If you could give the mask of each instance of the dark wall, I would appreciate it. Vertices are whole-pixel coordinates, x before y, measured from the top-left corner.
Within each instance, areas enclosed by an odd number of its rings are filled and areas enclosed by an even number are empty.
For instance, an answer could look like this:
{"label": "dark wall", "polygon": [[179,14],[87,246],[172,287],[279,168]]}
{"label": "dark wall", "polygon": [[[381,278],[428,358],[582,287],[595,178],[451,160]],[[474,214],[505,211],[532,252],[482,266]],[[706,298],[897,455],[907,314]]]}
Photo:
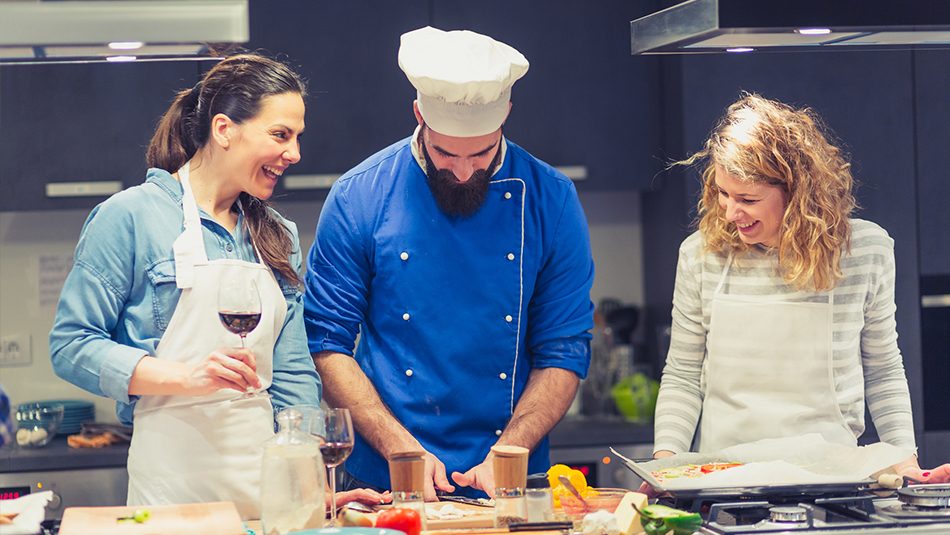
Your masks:
{"label": "dark wall", "polygon": [[[546,3],[540,11],[535,0],[490,0],[477,4],[460,0],[280,0],[250,0],[251,49],[280,57],[295,66],[309,80],[308,129],[301,146],[302,161],[288,173],[338,176],[378,150],[410,134],[416,125],[411,106],[416,93],[396,63],[400,34],[429,24],[446,29],[472,29],[485,32],[522,50],[532,64],[529,73],[513,88],[513,112],[505,128],[511,139],[554,166],[584,166],[588,177],[577,184],[580,190],[629,190],[646,186],[659,167],[653,156],[660,150],[659,59],[629,55],[629,20],[653,11],[657,0],[559,0]],[[0,210],[45,210],[92,207],[105,197],[46,198],[46,182],[119,180],[126,186],[139,183],[144,175],[144,150],[156,122],[177,89],[193,86],[201,70],[210,68],[213,62],[178,61],[0,67],[0,181],[11,194],[0,200]],[[286,191],[282,182],[275,192],[275,199],[323,200],[326,189]]]}
{"label": "dark wall", "polygon": [[[578,184],[578,190],[632,189],[640,187],[658,170],[653,156],[659,149],[658,58],[629,55],[629,21],[654,10],[655,0],[560,0],[546,3],[540,11],[535,0],[487,0],[477,3],[461,0],[338,0],[334,1],[284,0],[277,10],[269,0],[251,0],[251,47],[285,54],[309,78],[312,92],[308,113],[311,129],[301,150],[305,157],[292,173],[341,174],[372,153],[410,134],[416,125],[411,106],[416,93],[396,63],[401,33],[429,25],[445,30],[466,29],[485,33],[518,49],[531,62],[529,71],[515,86],[512,93],[513,108],[505,127],[506,136],[553,166],[584,166],[589,176]],[[309,193],[293,192],[295,200]]]}
{"label": "dark wall", "polygon": [[947,135],[950,130],[950,51],[922,51],[914,54],[913,67],[916,111],[917,169],[918,185],[921,273],[925,275],[950,275],[950,238],[946,235],[950,227],[950,172],[947,159],[950,142]]}
{"label": "dark wall", "polygon": [[[950,123],[932,117],[948,113],[946,76],[950,69],[950,52],[846,52],[708,55],[674,58],[665,65],[670,92],[679,92],[678,99],[666,102],[667,147],[673,158],[681,158],[700,147],[722,111],[745,90],[792,104],[815,108],[851,154],[858,186],[857,197],[862,207],[856,216],[878,222],[895,239],[897,324],[915,412],[915,429],[923,431],[923,410],[919,291],[920,264],[918,254],[922,233],[918,228],[918,169],[928,170],[929,198],[921,202],[944,205],[950,199],[939,153],[945,152],[950,135]],[[654,324],[668,323],[677,251],[669,242],[679,243],[688,233],[682,213],[667,213],[685,205],[692,212],[699,189],[699,174],[678,170],[665,175],[660,189],[644,193],[644,224],[647,297]],[[927,136],[918,136],[918,118],[926,115]],[[945,236],[946,226],[927,235],[928,247],[932,248],[939,232]],[[660,365],[666,355],[658,355]]]}
{"label": "dark wall", "polygon": [[167,108],[176,90],[194,85],[204,62],[183,61],[175,62],[12,65],[0,66],[0,185],[5,193],[0,198],[0,211],[33,210],[53,210],[91,208],[105,197],[46,197],[45,185],[52,182],[120,181],[127,187],[142,182],[146,168],[144,154],[158,119]]}

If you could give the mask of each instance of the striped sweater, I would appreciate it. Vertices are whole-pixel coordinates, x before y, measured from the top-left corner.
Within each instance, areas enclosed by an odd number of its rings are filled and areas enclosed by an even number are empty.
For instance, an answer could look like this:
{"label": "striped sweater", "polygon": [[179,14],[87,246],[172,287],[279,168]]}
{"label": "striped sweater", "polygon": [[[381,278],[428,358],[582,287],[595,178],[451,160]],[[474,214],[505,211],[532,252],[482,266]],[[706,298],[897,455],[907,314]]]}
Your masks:
{"label": "striped sweater", "polygon": [[[857,438],[864,432],[865,397],[872,418],[882,441],[904,447],[915,448],[910,398],[896,332],[894,291],[895,273],[893,241],[881,227],[868,221],[853,218],[851,252],[842,257],[841,266],[844,276],[834,289],[833,332],[833,374],[838,404],[845,420]],[[673,300],[671,341],[656,409],[655,450],[689,451],[701,412],[704,393],[701,388],[702,365],[706,352],[706,337],[710,324],[711,300],[726,262],[726,255],[704,252],[702,236],[697,232],[689,236],[680,246]],[[791,301],[828,303],[827,294],[796,290],[784,282],[777,269],[776,253],[760,249],[733,262],[722,292],[734,295],[785,295]]]}

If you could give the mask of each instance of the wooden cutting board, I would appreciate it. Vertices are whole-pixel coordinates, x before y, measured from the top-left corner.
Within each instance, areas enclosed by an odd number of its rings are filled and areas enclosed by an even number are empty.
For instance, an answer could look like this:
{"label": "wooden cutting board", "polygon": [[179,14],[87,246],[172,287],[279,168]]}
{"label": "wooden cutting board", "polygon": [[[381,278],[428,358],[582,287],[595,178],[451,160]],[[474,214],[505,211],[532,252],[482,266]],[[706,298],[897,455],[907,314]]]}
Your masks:
{"label": "wooden cutting board", "polygon": [[450,504],[459,509],[474,513],[458,519],[427,519],[426,523],[426,527],[428,531],[443,530],[470,529],[475,528],[492,528],[494,525],[494,508],[446,501],[444,502],[431,502],[426,504],[427,508],[432,509],[440,509],[446,504]]}
{"label": "wooden cutting board", "polygon": [[[232,535],[245,535],[245,529],[235,506],[232,502],[207,503],[137,507],[132,506],[110,507],[70,507],[65,510],[60,529],[60,535],[205,535],[209,534]],[[117,518],[130,516],[139,508],[147,508],[151,514],[149,519],[141,524],[130,521],[117,522]]]}
{"label": "wooden cutting board", "polygon": [[[449,503],[458,509],[473,513],[457,519],[433,519],[429,518],[425,521],[427,531],[442,530],[451,530],[481,528],[494,528],[494,508],[448,501],[440,502],[427,502],[426,506],[428,510],[440,509]],[[368,514],[375,524],[378,513]],[[379,507],[380,511],[390,508],[390,504]]]}

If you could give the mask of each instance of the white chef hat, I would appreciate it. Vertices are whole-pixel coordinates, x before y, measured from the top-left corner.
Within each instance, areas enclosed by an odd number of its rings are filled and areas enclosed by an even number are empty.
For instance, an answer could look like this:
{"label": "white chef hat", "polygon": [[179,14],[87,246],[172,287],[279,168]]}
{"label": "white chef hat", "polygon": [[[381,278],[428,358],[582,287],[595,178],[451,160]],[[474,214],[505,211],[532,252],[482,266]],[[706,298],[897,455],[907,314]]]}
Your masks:
{"label": "white chef hat", "polygon": [[508,113],[512,85],[528,71],[529,63],[523,55],[510,46],[483,35],[469,31],[443,31],[429,26],[402,34],[398,58],[399,65],[417,91],[419,110],[428,126],[441,134],[457,137],[475,137],[496,131],[504,122]]}

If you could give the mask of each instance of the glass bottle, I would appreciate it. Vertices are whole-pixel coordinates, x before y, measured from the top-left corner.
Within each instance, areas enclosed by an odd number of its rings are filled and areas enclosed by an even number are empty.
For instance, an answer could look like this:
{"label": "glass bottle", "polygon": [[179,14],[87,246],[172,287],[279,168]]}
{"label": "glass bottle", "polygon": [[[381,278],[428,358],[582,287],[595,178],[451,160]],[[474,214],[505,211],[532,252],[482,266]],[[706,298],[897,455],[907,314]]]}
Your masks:
{"label": "glass bottle", "polygon": [[527,521],[526,505],[524,488],[520,487],[499,487],[495,489],[494,501],[495,503],[495,511],[494,528],[507,528],[510,524],[517,523],[521,523]]}
{"label": "glass bottle", "polygon": [[547,475],[543,473],[528,475],[525,496],[528,522],[549,522],[554,521],[553,496],[549,481]]}
{"label": "glass bottle", "polygon": [[425,475],[425,451],[408,451],[393,453],[388,460],[393,502],[394,507],[414,509],[419,512],[422,523],[422,530],[426,530],[426,511],[424,499]]}
{"label": "glass bottle", "polygon": [[494,506],[495,511],[494,528],[505,528],[514,523],[525,522],[527,517],[525,495],[528,455],[529,451],[524,447],[501,445],[496,445],[491,448],[493,455],[493,473],[495,481]]}
{"label": "glass bottle", "polygon": [[277,417],[279,429],[275,436],[266,442],[264,448],[261,479],[261,521],[263,535],[282,535],[302,529],[323,527],[325,522],[326,473],[319,442],[300,428],[303,419],[300,410],[290,408],[280,412]]}

